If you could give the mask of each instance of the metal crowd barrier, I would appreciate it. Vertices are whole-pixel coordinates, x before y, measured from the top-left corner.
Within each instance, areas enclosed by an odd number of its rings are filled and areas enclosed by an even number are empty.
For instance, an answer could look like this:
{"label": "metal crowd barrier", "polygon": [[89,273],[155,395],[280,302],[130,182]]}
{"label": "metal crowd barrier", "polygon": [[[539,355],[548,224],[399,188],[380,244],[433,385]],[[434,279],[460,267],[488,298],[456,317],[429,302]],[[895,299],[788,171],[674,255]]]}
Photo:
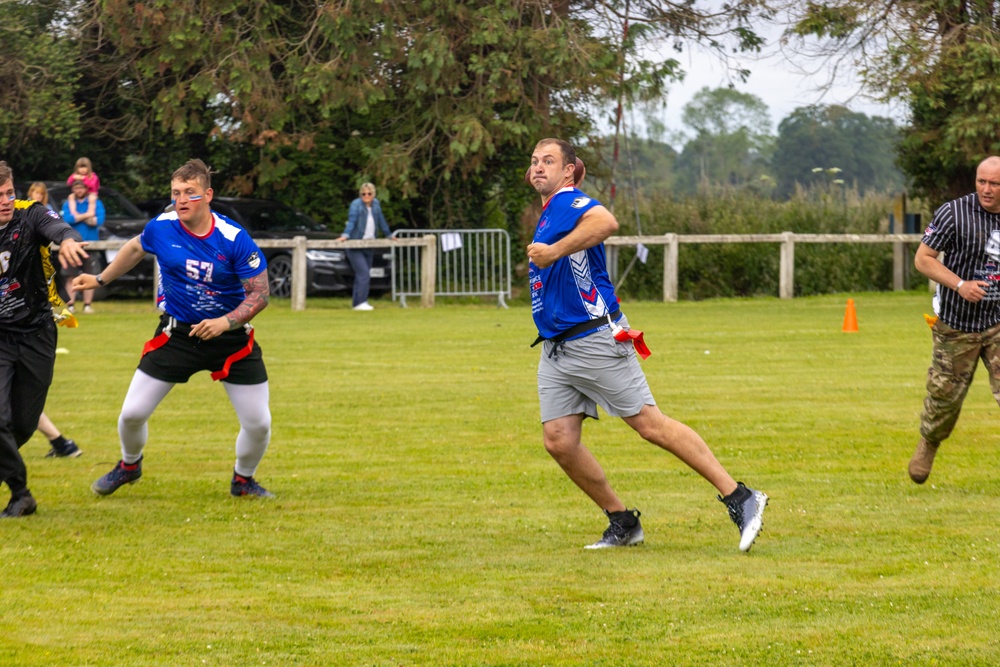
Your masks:
{"label": "metal crowd barrier", "polygon": [[[432,235],[437,239],[435,296],[497,296],[499,307],[507,307],[506,300],[511,296],[511,258],[509,233],[502,229],[481,229],[477,230],[398,230],[393,234],[393,238],[402,239]],[[399,299],[402,306],[406,307],[406,297],[420,296],[422,292],[419,248],[396,246],[393,250],[394,275],[392,297]]]}

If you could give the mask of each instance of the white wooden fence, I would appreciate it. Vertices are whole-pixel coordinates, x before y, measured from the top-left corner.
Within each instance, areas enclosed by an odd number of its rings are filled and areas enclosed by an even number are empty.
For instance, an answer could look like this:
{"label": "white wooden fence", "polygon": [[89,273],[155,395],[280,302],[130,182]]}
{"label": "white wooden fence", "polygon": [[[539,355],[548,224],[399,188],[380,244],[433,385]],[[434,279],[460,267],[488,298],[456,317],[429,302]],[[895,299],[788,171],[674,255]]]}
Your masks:
{"label": "white wooden fence", "polygon": [[[306,249],[338,249],[420,247],[421,277],[421,307],[433,307],[435,301],[437,236],[427,235],[420,238],[334,241],[330,240],[309,240],[303,236],[297,236],[292,239],[257,240],[256,244],[262,248],[286,248],[292,251],[292,276],[291,309],[295,311],[305,310],[307,281],[306,276]],[[90,242],[87,248],[97,250],[116,250],[121,248],[128,240]]]}
{"label": "white wooden fence", "polygon": [[[662,235],[614,236],[605,241],[612,262],[619,247],[641,244],[649,246],[664,245],[663,302],[676,302],[678,298],[678,265],[679,245],[686,244],[757,243],[780,244],[779,298],[790,299],[794,296],[795,245],[799,243],[856,244],[893,244],[893,290],[900,291],[905,289],[906,264],[908,260],[906,244],[919,244],[922,234],[800,234],[784,232],[779,234],[680,235],[672,233]],[[309,240],[301,236],[288,240],[260,240],[256,242],[260,248],[291,248],[293,260],[292,289],[292,310],[300,311],[305,309],[306,293],[306,249],[330,249],[416,247],[421,248],[421,277],[420,284],[421,306],[433,307],[435,302],[437,246],[437,237],[429,234],[419,238],[380,239],[351,241]],[[93,242],[88,247],[99,250],[117,249],[124,245],[125,240]]]}
{"label": "white wooden fence", "polygon": [[[622,246],[632,246],[639,245],[664,245],[663,302],[676,302],[678,298],[678,257],[680,244],[761,243],[780,243],[779,298],[791,299],[794,295],[795,244],[800,243],[857,244],[888,243],[893,245],[893,290],[904,291],[907,259],[906,244],[921,242],[922,234],[797,234],[788,231],[778,234],[731,234],[709,235],[681,235],[670,233],[660,236],[645,235],[641,236],[621,236],[608,238],[605,243],[612,255]],[[608,262],[614,261],[613,255]]]}

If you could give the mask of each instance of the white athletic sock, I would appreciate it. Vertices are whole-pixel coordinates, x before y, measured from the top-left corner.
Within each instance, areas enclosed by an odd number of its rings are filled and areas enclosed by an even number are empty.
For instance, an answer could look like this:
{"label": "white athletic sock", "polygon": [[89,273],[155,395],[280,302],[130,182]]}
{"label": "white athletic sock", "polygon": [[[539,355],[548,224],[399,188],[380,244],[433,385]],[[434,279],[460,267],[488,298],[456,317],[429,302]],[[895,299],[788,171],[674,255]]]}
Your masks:
{"label": "white athletic sock", "polygon": [[223,381],[222,383],[237,414],[241,427],[236,440],[236,463],[234,469],[237,474],[244,477],[253,477],[268,447],[271,434],[271,416],[269,410],[269,387],[267,382],[254,385],[237,385]]}
{"label": "white athletic sock", "polygon": [[119,418],[118,429],[121,444],[122,460],[127,464],[133,464],[141,458],[148,436],[148,421],[158,405],[173,388],[174,384],[155,379],[139,370],[136,370],[125,398]]}

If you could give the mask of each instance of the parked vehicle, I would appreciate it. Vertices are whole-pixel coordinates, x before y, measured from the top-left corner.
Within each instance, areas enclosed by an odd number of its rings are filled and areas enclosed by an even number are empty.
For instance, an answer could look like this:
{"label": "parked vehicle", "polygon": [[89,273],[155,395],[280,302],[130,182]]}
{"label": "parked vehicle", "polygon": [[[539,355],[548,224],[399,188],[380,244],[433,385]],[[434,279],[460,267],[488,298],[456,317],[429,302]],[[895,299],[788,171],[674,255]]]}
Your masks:
{"label": "parked vehicle", "polygon": [[[99,197],[105,208],[105,222],[99,230],[100,240],[105,241],[119,240],[125,241],[137,235],[150,218],[132,202],[114,188],[102,186],[99,193]],[[155,292],[154,277],[154,260],[150,257],[145,257],[136,267],[107,286],[95,290],[95,299],[102,299],[109,295],[151,295]],[[49,194],[50,204],[56,212],[61,212],[63,203],[70,193],[70,187],[63,182],[44,182]],[[117,250],[100,251],[99,261],[101,270],[115,257]],[[19,192],[26,192],[29,184],[20,184]]]}
{"label": "parked vehicle", "polygon": [[[234,220],[246,229],[255,240],[289,239],[299,235],[312,240],[333,240],[340,236],[300,211],[274,200],[226,197],[213,197],[211,204],[213,210]],[[307,265],[306,269],[307,295],[349,293],[353,289],[354,273],[343,249],[315,249],[306,252]],[[261,248],[267,260],[271,294],[278,297],[291,296],[292,250],[283,248]],[[389,292],[392,286],[392,252],[386,249],[376,252],[371,272],[371,295],[376,296]],[[139,204],[152,218],[165,208],[169,201],[165,199],[152,199]]]}

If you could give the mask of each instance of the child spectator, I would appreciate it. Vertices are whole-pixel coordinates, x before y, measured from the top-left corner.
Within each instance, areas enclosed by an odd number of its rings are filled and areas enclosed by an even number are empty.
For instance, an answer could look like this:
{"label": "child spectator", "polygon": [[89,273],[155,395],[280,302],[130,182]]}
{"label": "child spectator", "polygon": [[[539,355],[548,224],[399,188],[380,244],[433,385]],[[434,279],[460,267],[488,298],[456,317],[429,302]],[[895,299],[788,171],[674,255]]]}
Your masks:
{"label": "child spectator", "polygon": [[47,188],[43,182],[33,182],[29,188],[27,193],[28,199],[32,199],[42,204],[50,211],[56,212],[50,203]]}
{"label": "child spectator", "polygon": [[[106,215],[104,205],[97,196],[89,193],[83,180],[77,180],[72,185],[70,194],[63,203],[62,218],[88,242],[100,240],[99,227],[104,224]],[[73,279],[83,271],[96,274],[100,272],[99,253],[91,253],[80,267],[68,267],[62,271],[66,279],[66,289],[68,296],[67,304],[69,312],[75,312],[75,293],[71,286]],[[84,290],[84,314],[90,314],[94,312],[91,304],[95,290]]]}
{"label": "child spectator", "polygon": [[[67,185],[71,186],[77,181],[82,181],[87,187],[87,192],[88,210],[93,211],[95,206],[100,186],[100,181],[98,176],[93,170],[92,164],[89,158],[85,157],[80,157],[75,164],[74,172],[67,178]],[[73,217],[77,217],[77,212],[75,206],[75,202],[71,202],[70,212]]]}

